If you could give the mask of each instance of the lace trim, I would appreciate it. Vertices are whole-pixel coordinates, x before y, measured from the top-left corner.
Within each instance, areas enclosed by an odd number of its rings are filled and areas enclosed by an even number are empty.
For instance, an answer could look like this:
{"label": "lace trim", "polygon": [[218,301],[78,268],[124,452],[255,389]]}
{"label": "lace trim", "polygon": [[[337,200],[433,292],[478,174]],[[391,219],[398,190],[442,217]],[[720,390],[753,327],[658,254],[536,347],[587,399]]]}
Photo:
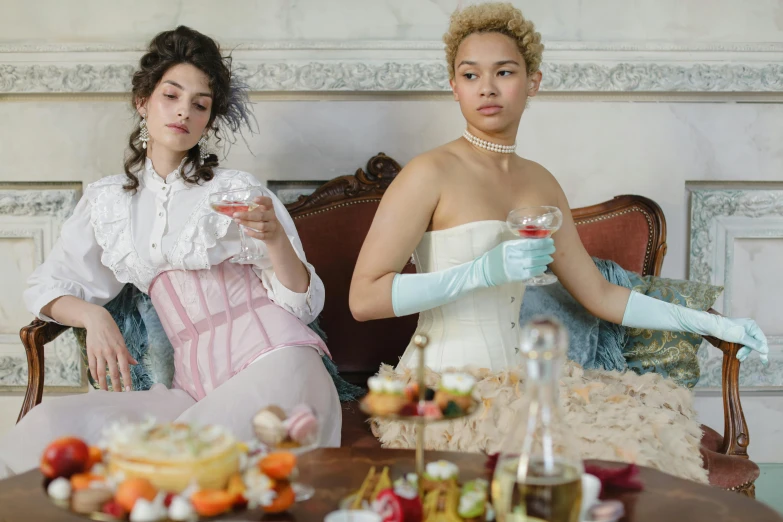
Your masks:
{"label": "lace trim", "polygon": [[172,266],[176,268],[194,270],[210,268],[207,251],[216,245],[217,241],[225,236],[232,221],[229,217],[214,212],[209,206],[209,199],[210,195],[220,191],[239,189],[249,185],[263,187],[251,174],[240,171],[217,171],[214,179],[208,184],[206,193],[196,206],[169,253],[169,258]]}
{"label": "lace trim", "polygon": [[[126,180],[125,174],[104,178],[88,186],[86,193],[91,202],[91,221],[97,241],[103,251],[100,262],[112,270],[120,283],[132,283],[146,294],[151,283],[161,270],[146,263],[137,253],[131,234],[130,204],[132,195],[122,188]],[[209,207],[209,196],[215,192],[242,188],[249,185],[263,187],[252,175],[241,171],[217,171],[214,179],[206,187],[206,193],[196,206],[167,256],[172,268],[190,270],[210,269],[208,250],[216,245],[218,240],[225,236],[232,221],[229,217],[218,214]]]}
{"label": "lace trim", "polygon": [[90,220],[97,242],[102,249],[101,262],[112,271],[119,282],[133,284],[146,293],[151,282],[158,273],[155,268],[145,263],[136,252],[131,235],[130,209],[131,193],[122,189],[126,179],[124,174],[105,178],[89,185],[86,194],[91,203],[91,211]]}

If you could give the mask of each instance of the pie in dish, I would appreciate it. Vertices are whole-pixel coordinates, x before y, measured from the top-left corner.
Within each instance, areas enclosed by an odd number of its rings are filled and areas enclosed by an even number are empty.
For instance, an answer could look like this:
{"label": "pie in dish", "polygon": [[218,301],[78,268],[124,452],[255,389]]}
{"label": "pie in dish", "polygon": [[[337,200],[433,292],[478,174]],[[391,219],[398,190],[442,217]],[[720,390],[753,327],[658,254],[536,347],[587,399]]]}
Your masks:
{"label": "pie in dish", "polygon": [[243,446],[223,427],[212,425],[198,427],[180,423],[156,424],[149,422],[140,424],[114,424],[104,432],[104,444],[108,458],[108,472],[110,476],[128,478],[139,477],[148,479],[159,491],[180,492],[195,482],[201,489],[224,489],[230,477],[240,471],[240,457],[243,452]]}

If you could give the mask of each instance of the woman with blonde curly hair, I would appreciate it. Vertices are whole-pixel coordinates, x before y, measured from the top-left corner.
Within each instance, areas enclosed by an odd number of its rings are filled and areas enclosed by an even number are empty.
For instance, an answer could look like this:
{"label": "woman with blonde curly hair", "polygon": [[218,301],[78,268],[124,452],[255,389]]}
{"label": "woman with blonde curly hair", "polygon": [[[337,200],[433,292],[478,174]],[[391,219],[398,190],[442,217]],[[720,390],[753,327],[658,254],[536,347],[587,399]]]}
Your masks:
{"label": "woman with blonde curly hair", "polygon": [[[462,137],[412,159],[386,191],[357,262],[351,286],[350,305],[354,317],[361,321],[419,313],[418,332],[429,335],[424,364],[436,374],[448,368],[462,368],[475,374],[484,405],[478,415],[428,430],[429,448],[475,451],[497,451],[500,436],[521,404],[516,376],[518,335],[515,328],[527,279],[544,273],[548,264],[571,295],[596,317],[624,326],[705,334],[746,345],[737,356],[743,361],[753,349],[766,361],[768,349],[764,335],[753,321],[728,319],[666,303],[607,282],[580,242],[564,192],[553,175],[540,165],[515,154],[515,140],[527,100],[537,94],[542,80],[541,66],[543,46],[533,24],[510,4],[491,3],[471,6],[454,13],[444,38],[451,88],[468,125]],[[701,435],[688,393],[664,378],[598,370],[585,371],[569,364],[560,385],[575,388],[587,385],[586,380],[601,380],[601,390],[618,390],[624,400],[600,405],[608,414],[595,413],[596,405],[572,404],[566,418],[585,424],[580,431],[583,456],[597,458],[627,458],[697,480],[706,480],[698,450]],[[553,238],[530,239],[513,236],[504,219],[514,207],[555,206],[563,212],[563,224]],[[386,447],[411,446],[413,430],[397,422],[374,422],[374,431]],[[417,364],[414,347],[410,344],[396,369],[382,368],[381,373],[404,381]],[[686,436],[679,444],[664,444],[660,435],[676,424]],[[413,253],[418,274],[400,273]],[[662,430],[637,420],[655,417]],[[643,398],[636,393],[643,378],[647,388]],[[618,423],[618,419],[636,417],[636,422]]]}

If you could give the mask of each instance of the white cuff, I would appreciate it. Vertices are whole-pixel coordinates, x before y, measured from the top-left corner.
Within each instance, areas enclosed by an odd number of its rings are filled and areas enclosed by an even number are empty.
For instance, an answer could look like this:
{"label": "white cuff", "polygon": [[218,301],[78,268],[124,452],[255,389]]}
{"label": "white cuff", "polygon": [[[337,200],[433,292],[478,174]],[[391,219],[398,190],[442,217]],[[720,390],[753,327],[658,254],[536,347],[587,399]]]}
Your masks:
{"label": "white cuff", "polygon": [[285,304],[295,310],[304,313],[301,315],[312,316],[313,314],[311,303],[311,296],[312,282],[314,278],[315,271],[313,266],[309,263],[304,263],[309,275],[309,283],[306,291],[302,293],[292,291],[279,281],[279,280],[274,272],[270,281],[274,295],[280,302]]}
{"label": "white cuff", "polygon": [[57,298],[67,295],[83,299],[81,290],[78,285],[73,285],[66,283],[61,283],[45,290],[37,295],[28,306],[28,310],[41,320],[47,322],[62,324],[41,312],[42,308]]}

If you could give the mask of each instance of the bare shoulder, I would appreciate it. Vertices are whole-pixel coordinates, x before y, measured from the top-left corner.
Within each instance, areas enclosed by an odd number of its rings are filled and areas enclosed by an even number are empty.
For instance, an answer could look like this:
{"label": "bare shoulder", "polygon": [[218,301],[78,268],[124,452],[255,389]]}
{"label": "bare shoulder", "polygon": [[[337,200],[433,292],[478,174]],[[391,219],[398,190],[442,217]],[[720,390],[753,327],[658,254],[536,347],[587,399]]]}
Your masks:
{"label": "bare shoulder", "polygon": [[557,179],[550,171],[540,164],[534,161],[522,158],[523,170],[529,178],[530,182],[538,186],[545,193],[550,194],[560,200],[563,191]]}
{"label": "bare shoulder", "polygon": [[521,158],[523,166],[524,172],[535,181],[543,183],[554,184],[558,183],[554,175],[550,171],[540,164],[529,159]]}
{"label": "bare shoulder", "polygon": [[444,174],[448,172],[457,160],[456,156],[450,149],[447,144],[416,156],[403,168],[392,183],[390,189],[396,190],[410,188],[421,189],[426,187],[438,191],[444,179]]}

